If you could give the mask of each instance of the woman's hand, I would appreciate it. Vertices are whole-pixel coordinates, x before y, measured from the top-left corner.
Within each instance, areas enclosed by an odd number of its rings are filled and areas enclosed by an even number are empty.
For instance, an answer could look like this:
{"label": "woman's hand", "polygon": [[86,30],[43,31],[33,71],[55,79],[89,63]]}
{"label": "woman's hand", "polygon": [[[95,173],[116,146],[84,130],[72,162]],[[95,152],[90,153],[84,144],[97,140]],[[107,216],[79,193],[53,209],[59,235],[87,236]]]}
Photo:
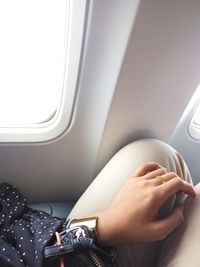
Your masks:
{"label": "woman's hand", "polygon": [[[161,167],[158,163],[145,163],[137,169],[133,176],[129,178],[116,197],[108,210],[97,213],[98,219],[97,229],[99,242],[104,245],[111,245],[132,242],[144,242],[160,240],[164,238],[181,224],[184,218],[183,215],[183,207],[175,207],[169,215],[163,219],[158,219],[158,213],[161,206],[168,198],[178,192],[183,192],[195,198],[196,193],[193,186],[184,181],[174,173],[172,172],[167,173],[165,169]],[[162,179],[155,178],[158,176],[162,176],[165,182],[163,184]]]}

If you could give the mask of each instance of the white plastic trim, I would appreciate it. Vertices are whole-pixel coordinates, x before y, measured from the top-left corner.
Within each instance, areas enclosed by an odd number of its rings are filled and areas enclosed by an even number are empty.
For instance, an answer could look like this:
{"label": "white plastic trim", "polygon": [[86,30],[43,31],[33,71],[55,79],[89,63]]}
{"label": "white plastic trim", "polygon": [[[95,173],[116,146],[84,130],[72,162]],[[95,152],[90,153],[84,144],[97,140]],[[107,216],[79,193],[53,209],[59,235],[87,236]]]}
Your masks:
{"label": "white plastic trim", "polygon": [[82,44],[83,38],[87,7],[87,0],[69,0],[69,4],[68,23],[67,22],[68,27],[66,35],[66,58],[64,80],[62,97],[60,107],[55,114],[52,119],[44,123],[32,125],[28,127],[5,127],[0,128],[0,142],[41,142],[51,140],[62,134],[69,127],[72,114],[76,91],[82,48]]}
{"label": "white plastic trim", "polygon": [[200,129],[199,118],[197,118],[200,114],[200,85],[196,90],[188,106],[185,111],[186,115],[191,114],[191,118],[189,122],[188,128],[188,132],[191,137],[197,140],[200,140]]}

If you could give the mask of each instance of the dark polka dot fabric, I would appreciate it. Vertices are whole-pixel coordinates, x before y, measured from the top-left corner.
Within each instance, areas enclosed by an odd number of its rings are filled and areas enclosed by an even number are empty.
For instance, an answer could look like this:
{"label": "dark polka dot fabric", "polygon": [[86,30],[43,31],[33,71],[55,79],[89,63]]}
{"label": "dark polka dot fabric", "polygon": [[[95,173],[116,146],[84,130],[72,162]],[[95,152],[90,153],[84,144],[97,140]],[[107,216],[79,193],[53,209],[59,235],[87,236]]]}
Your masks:
{"label": "dark polka dot fabric", "polygon": [[63,225],[63,220],[55,218],[44,212],[40,211],[36,211],[28,207],[26,201],[19,191],[14,186],[4,183],[0,185],[0,267],[37,267],[46,266],[43,259],[43,251],[45,246],[54,238],[54,233]]}

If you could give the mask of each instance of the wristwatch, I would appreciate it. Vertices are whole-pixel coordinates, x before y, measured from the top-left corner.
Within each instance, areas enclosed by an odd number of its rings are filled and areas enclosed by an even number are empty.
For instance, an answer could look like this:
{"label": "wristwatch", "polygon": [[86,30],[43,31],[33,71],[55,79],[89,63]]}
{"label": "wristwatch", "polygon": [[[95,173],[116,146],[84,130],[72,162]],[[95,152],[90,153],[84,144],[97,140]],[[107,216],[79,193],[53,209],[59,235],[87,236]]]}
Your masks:
{"label": "wristwatch", "polygon": [[53,262],[60,259],[60,266],[65,266],[61,262],[64,263],[65,261],[71,264],[70,266],[83,266],[92,267],[90,266],[106,267],[115,266],[115,255],[114,250],[110,247],[102,247],[98,244],[97,239],[97,223],[98,217],[87,217],[89,218],[75,219],[69,219],[64,223],[63,227],[63,231],[59,232],[60,233],[56,232],[57,241],[52,245],[46,246],[44,250],[44,255],[45,259]]}
{"label": "wristwatch", "polygon": [[88,218],[67,220],[64,225],[63,231],[59,232],[60,233],[56,232],[57,240],[58,241],[60,242],[56,242],[53,246],[47,246],[44,251],[45,257],[46,258],[52,257],[60,255],[71,254],[76,254],[87,251],[92,248],[92,247],[96,242],[97,236],[96,231],[97,217],[88,217]]}
{"label": "wristwatch", "polygon": [[90,217],[78,219],[72,219],[69,223],[67,227],[67,229],[71,229],[71,228],[83,226],[87,227],[90,232],[93,239],[96,240],[97,236],[97,223],[98,217],[97,217],[93,216],[95,217]]}

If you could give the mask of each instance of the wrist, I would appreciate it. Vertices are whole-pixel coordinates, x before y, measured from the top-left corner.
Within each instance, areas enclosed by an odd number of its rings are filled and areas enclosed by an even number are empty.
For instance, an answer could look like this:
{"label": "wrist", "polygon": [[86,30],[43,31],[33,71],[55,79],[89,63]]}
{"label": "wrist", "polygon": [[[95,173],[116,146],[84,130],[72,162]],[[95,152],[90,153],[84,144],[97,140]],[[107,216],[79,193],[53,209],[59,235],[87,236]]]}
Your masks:
{"label": "wrist", "polygon": [[114,244],[115,244],[115,239],[114,228],[111,220],[108,211],[104,211],[96,213],[93,215],[98,217],[97,224],[97,240],[100,245],[105,246],[110,246]]}
{"label": "wrist", "polygon": [[[110,215],[109,209],[105,211],[98,212],[89,217],[88,217],[80,219],[68,219],[65,224],[65,228],[67,229],[82,225],[87,226],[92,233],[93,238],[97,241],[99,245],[104,246],[111,246],[119,243],[121,243],[117,241],[117,234],[113,223],[113,219]],[[92,227],[90,226],[93,225]]]}

